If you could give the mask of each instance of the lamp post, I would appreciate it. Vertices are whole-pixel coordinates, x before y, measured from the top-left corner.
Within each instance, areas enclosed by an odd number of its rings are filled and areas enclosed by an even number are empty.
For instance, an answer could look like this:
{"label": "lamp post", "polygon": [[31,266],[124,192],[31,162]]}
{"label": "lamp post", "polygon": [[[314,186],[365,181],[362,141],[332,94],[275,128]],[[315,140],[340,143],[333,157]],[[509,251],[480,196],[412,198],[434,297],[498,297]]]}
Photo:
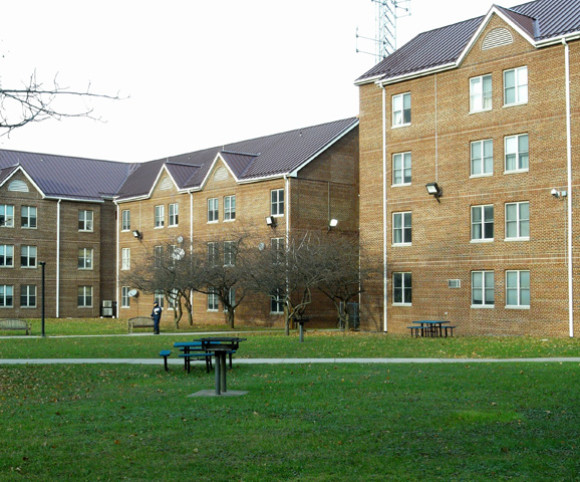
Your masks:
{"label": "lamp post", "polygon": [[42,337],[45,337],[45,268],[46,262],[41,261],[39,263],[41,267],[41,331]]}

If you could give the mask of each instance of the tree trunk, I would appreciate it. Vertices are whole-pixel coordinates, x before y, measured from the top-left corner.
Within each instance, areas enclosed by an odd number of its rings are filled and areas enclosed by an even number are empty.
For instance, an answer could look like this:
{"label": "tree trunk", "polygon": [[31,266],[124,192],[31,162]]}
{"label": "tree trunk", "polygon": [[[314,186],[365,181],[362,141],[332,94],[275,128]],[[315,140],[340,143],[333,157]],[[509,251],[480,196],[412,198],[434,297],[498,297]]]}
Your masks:
{"label": "tree trunk", "polygon": [[235,317],[235,312],[233,309],[229,308],[226,312],[225,314],[226,316],[226,322],[228,326],[232,329],[234,329]]}

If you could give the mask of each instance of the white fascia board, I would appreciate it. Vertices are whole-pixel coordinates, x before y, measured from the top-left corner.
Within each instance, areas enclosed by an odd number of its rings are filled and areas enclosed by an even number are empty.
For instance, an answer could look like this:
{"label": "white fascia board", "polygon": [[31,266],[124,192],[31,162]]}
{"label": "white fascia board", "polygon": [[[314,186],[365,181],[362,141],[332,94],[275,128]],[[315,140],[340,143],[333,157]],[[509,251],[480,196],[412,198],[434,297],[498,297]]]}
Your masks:
{"label": "white fascia board", "polygon": [[179,187],[175,180],[169,171],[166,167],[166,164],[164,163],[159,170],[155,180],[152,184],[151,188],[147,197],[150,198],[153,194],[153,192],[157,186],[161,177],[163,171],[165,171],[170,178],[176,188],[179,189]]}
{"label": "white fascia board", "polygon": [[457,67],[457,63],[453,62],[451,63],[445,64],[431,68],[406,74],[399,76],[386,79],[382,81],[380,80],[375,83],[380,87],[384,87],[384,86],[418,78],[453,69]]}
{"label": "white fascia board", "polygon": [[342,139],[349,133],[357,127],[359,126],[359,120],[357,119],[352,126],[347,129],[333,139],[327,144],[320,149],[312,156],[306,160],[299,166],[292,171],[287,174],[290,177],[297,177],[298,172],[305,167],[325,151]]}
{"label": "white fascia board", "polygon": [[27,172],[21,165],[18,165],[14,171],[1,183],[0,182],[0,187],[7,183],[17,172],[22,172],[23,174],[27,179],[40,194],[43,199],[47,197],[45,194],[35,182],[32,178]]}
{"label": "white fascia board", "polygon": [[373,83],[381,79],[384,75],[385,74],[380,74],[360,80],[355,80],[354,83],[355,86],[361,86],[367,84]]}
{"label": "white fascia board", "polygon": [[562,41],[565,40],[568,42],[578,40],[580,39],[580,32],[573,32],[567,34],[547,39],[536,42],[536,47],[540,48],[549,46],[562,44]]}
{"label": "white fascia board", "polygon": [[114,201],[115,204],[120,204],[129,202],[140,201],[149,199],[150,196],[147,194],[144,195],[136,196],[128,198],[118,199],[120,198],[115,198]]}
{"label": "white fascia board", "polygon": [[218,152],[215,157],[210,166],[202,182],[198,188],[188,189],[184,192],[190,192],[199,191],[203,190],[208,180],[210,175],[215,167],[216,163],[221,160],[221,161],[226,167],[236,182],[239,182],[237,178],[228,164],[221,155],[222,154]]}
{"label": "white fascia board", "polygon": [[63,201],[76,202],[89,203],[100,204],[104,204],[105,200],[93,199],[86,199],[78,198],[63,196],[47,196],[43,199],[52,200]]}

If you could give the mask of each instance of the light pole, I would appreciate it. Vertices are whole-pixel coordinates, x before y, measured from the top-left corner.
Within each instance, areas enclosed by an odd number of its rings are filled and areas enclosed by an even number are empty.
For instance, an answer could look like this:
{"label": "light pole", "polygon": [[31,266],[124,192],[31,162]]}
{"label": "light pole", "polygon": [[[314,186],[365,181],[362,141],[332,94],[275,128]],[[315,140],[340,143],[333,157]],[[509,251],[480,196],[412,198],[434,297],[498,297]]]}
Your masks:
{"label": "light pole", "polygon": [[41,267],[41,331],[42,337],[45,337],[45,268],[46,262],[41,261],[39,263]]}

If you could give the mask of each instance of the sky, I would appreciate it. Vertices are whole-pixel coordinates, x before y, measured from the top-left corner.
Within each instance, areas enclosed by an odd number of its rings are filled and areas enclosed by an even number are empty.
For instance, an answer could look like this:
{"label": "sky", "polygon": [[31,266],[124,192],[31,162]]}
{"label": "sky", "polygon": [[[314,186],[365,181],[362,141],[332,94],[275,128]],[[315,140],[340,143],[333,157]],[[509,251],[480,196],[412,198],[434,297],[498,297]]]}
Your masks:
{"label": "sky", "polygon": [[[125,0],[0,0],[0,87],[17,88],[33,74],[48,87],[55,78],[61,87],[118,96],[121,100],[83,100],[81,108],[92,108],[95,119],[79,118],[30,124],[0,138],[0,148],[127,162],[142,162],[358,115],[358,90],[353,81],[374,65],[375,57],[355,50],[375,51],[371,41],[356,38],[356,32],[365,37],[375,37],[375,3],[369,0]],[[488,13],[493,0],[412,0],[400,3],[412,14],[397,20],[397,45],[402,45],[421,32]],[[494,0],[505,7],[517,5],[524,1]]]}

